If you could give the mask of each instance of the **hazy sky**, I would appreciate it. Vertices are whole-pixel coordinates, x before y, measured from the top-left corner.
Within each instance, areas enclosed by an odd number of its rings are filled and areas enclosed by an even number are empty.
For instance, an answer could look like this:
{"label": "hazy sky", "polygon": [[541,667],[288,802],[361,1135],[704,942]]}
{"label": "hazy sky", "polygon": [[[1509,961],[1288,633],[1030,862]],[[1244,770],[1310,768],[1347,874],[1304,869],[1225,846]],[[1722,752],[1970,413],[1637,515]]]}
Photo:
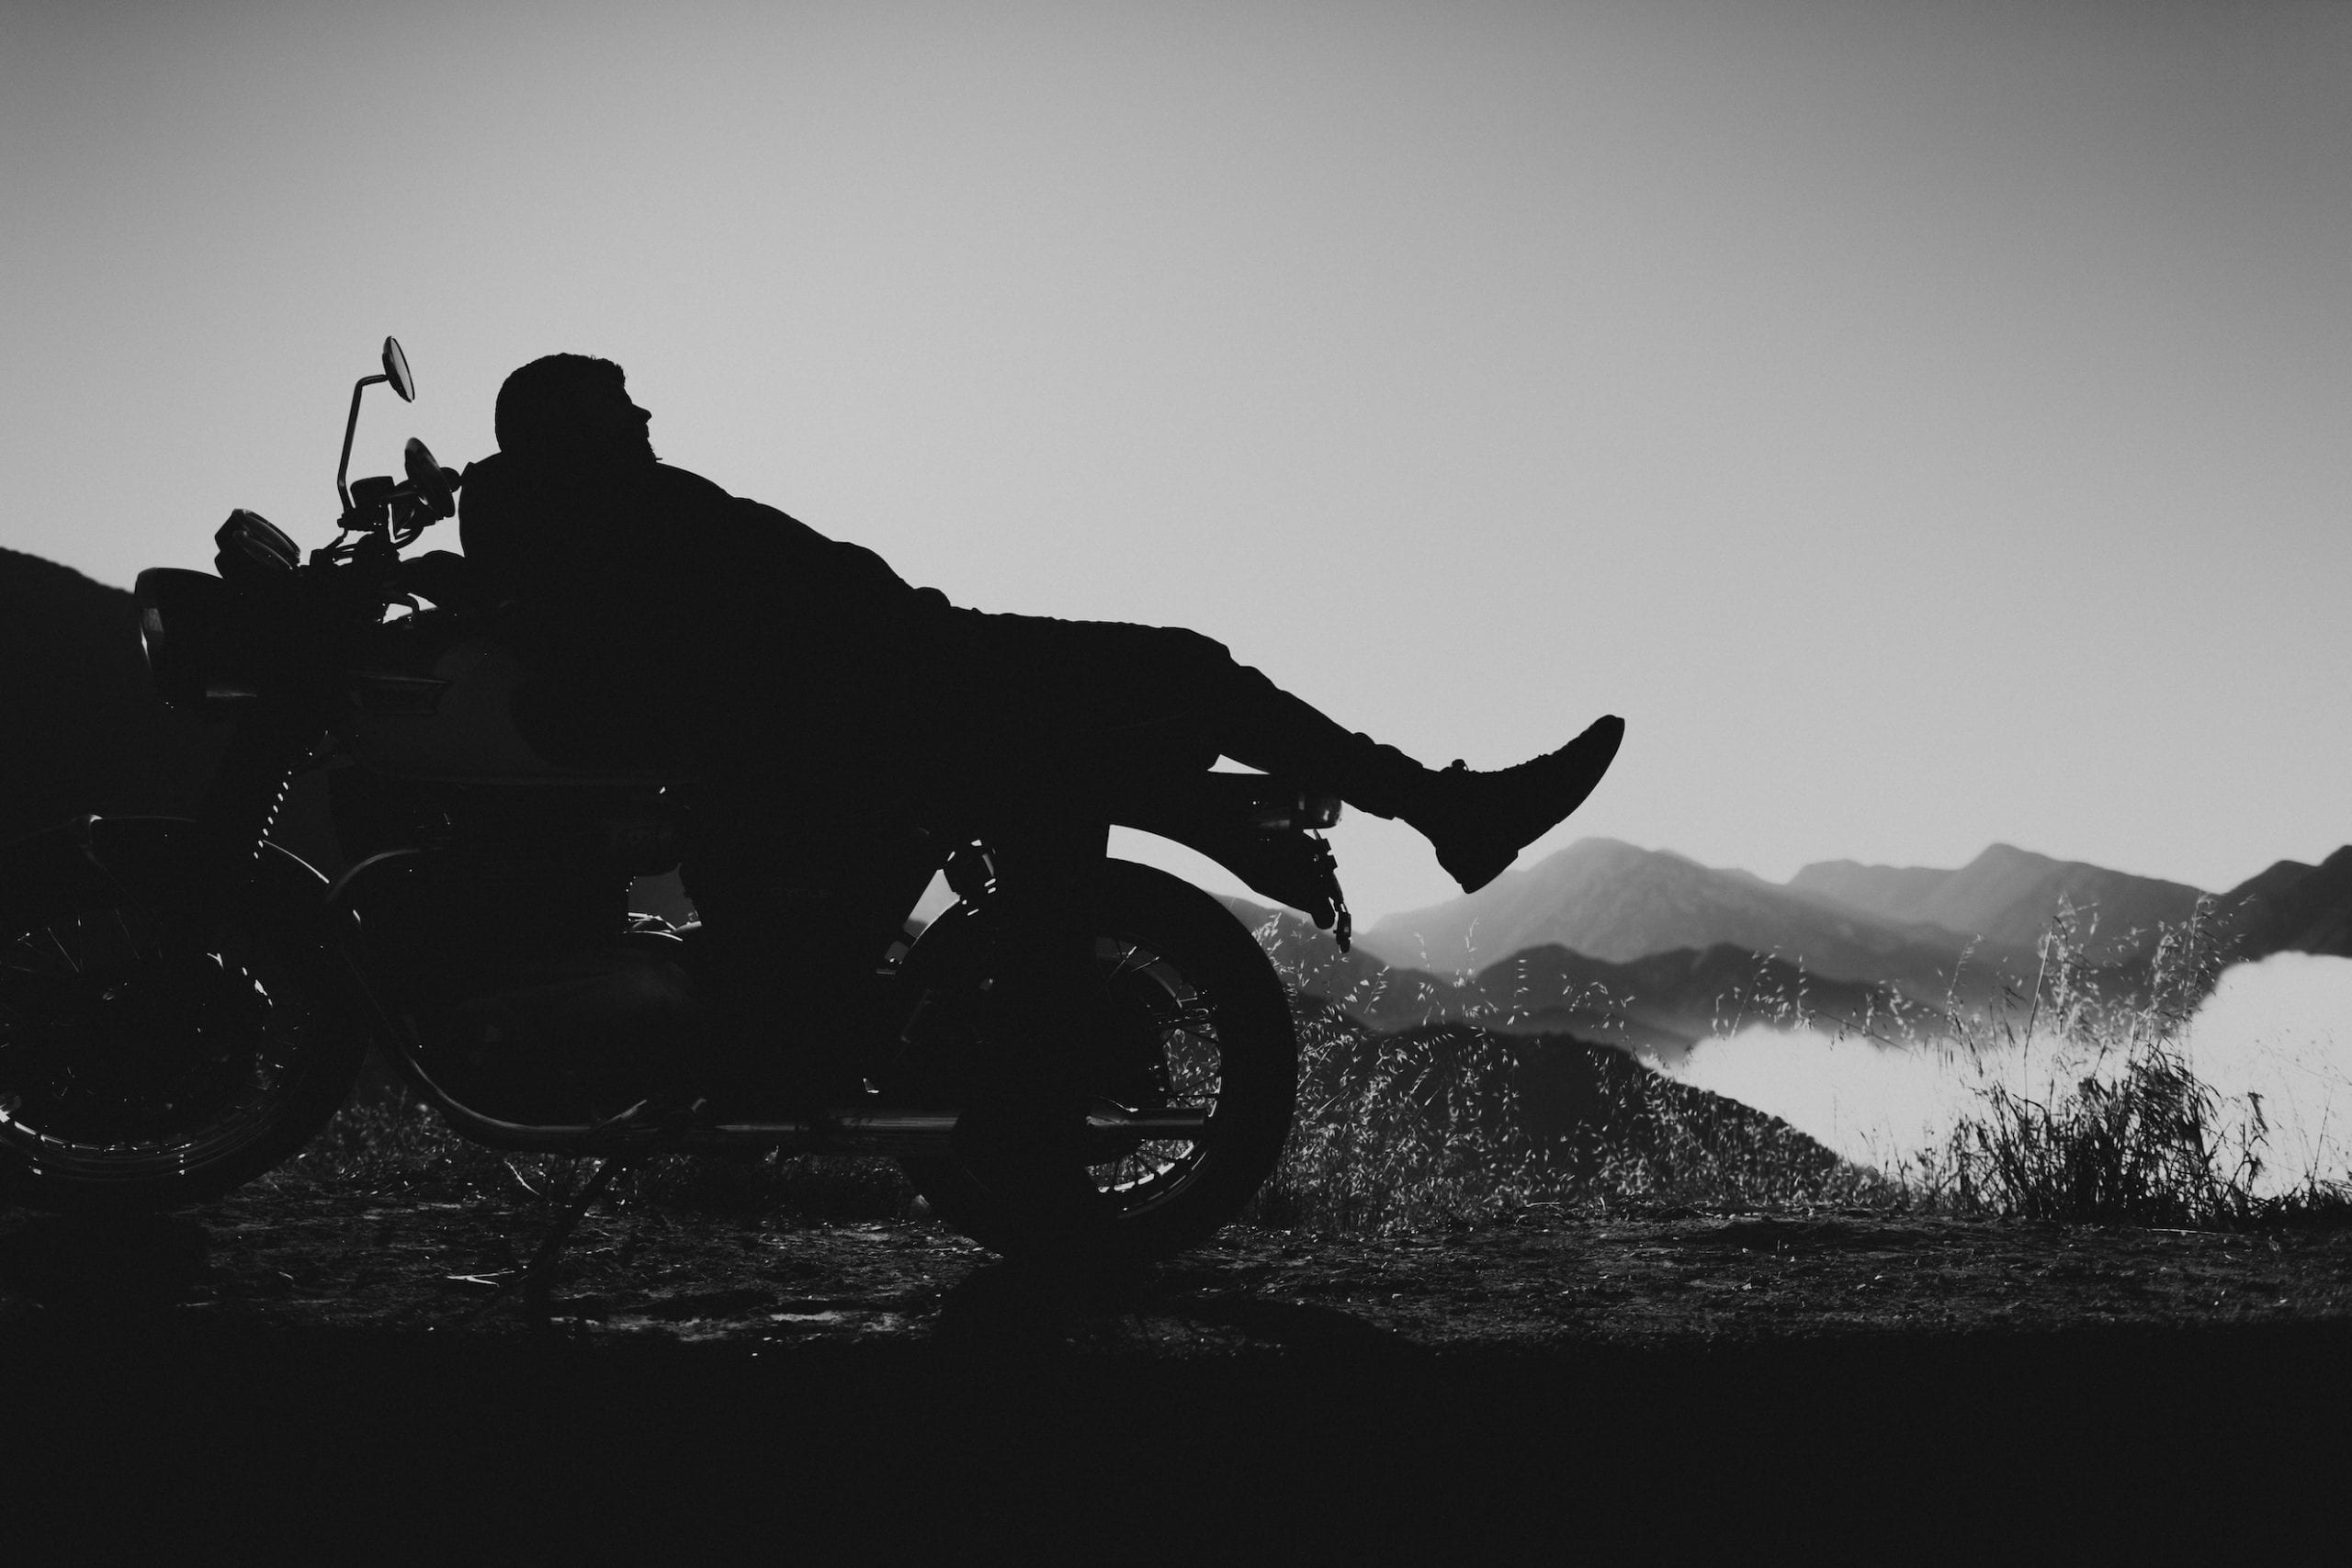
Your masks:
{"label": "hazy sky", "polygon": [[[1780,878],[1815,858],[1956,865],[1994,840],[2215,888],[2352,839],[2352,6],[2208,4],[1241,5],[293,5],[0,0],[0,457],[7,479],[0,539],[123,585],[144,564],[206,564],[211,527],[240,504],[322,543],[345,399],[388,331],[405,342],[423,389],[413,408],[372,392],[354,471],[382,471],[413,433],[454,464],[492,449],[491,399],[506,369],[557,348],[621,360],[665,457],[886,554],[907,577],[981,608],[1196,626],[1340,717],[1436,762],[1511,763],[1616,710],[1631,732],[1600,795],[1544,847],[1600,833]],[[1335,835],[1344,874],[1366,914],[1435,900],[1451,886],[1409,831],[1353,818]]]}

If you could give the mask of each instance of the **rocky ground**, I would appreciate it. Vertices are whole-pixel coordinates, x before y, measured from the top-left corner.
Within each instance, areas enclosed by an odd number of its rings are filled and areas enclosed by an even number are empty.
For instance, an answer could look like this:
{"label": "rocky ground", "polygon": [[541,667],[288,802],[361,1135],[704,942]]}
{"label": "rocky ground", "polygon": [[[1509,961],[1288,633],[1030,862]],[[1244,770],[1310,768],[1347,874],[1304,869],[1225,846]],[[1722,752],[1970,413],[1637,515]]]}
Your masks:
{"label": "rocky ground", "polygon": [[[1049,1558],[1055,1542],[1125,1558],[1435,1545],[1486,1550],[1713,1533],[1735,1494],[1803,1533],[1829,1493],[1841,1526],[1910,1532],[2049,1506],[2098,1540],[2229,1517],[2236,1533],[2286,1518],[2338,1457],[2352,1374],[2352,1234],[2228,1235],[1968,1222],[1875,1213],[1570,1214],[1544,1211],[1449,1233],[1356,1239],[1236,1226],[1210,1247],[1130,1278],[1073,1280],[1024,1274],[927,1222],[812,1224],[750,1210],[639,1201],[588,1215],[561,1269],[557,1333],[531,1335],[514,1286],[558,1194],[512,1184],[362,1186],[286,1176],[181,1216],[118,1227],[0,1213],[0,1303],[18,1506],[100,1477],[119,1495],[91,1527],[128,1517],[297,1541],[441,1529],[501,1552],[563,1540],[719,1540],[740,1527],[829,1543],[818,1561],[900,1561],[994,1535]],[[488,1508],[483,1535],[460,1532],[458,1517]]]}

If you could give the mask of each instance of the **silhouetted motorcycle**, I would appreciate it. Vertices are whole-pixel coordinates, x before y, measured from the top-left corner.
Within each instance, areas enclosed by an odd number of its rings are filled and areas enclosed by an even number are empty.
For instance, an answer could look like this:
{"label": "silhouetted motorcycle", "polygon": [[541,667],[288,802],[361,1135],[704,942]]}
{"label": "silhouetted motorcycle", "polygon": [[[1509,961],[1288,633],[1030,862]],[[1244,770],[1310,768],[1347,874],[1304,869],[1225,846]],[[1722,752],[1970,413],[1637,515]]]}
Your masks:
{"label": "silhouetted motorcycle", "polygon": [[[231,727],[223,759],[195,818],[88,817],[0,849],[0,1172],[11,1198],[51,1207],[153,1209],[207,1201],[272,1168],[311,1140],[350,1093],[371,1043],[463,1136],[502,1149],[631,1157],[657,1148],[894,1155],[943,1220],[1005,1252],[1031,1245],[1031,1217],[972,1177],[951,1140],[988,1060],[992,973],[1001,962],[1001,877],[1019,874],[970,823],[911,827],[902,912],[942,871],[956,899],[941,916],[873,953],[873,1021],[843,1043],[855,1089],[820,1112],[720,1121],[696,1093],[705,1004],[694,980],[699,929],[628,911],[631,879],[674,870],[690,771],[660,750],[568,751],[532,721],[537,680],[452,553],[401,556],[433,523],[453,516],[459,477],[411,439],[402,476],[345,480],[364,391],[379,380],[410,401],[415,389],[401,348],[387,339],[380,371],[356,385],[337,474],[340,533],[308,557],[261,516],[237,510],[217,532],[216,572],[147,570],[135,586],[142,645],[161,699]],[[1107,1257],[1159,1257],[1197,1244],[1235,1217],[1273,1168],[1295,1111],[1298,1050],[1282,985],[1235,916],[1205,894],[1159,870],[1107,858],[1099,880],[1086,1043],[1092,1100],[1082,1156],[1096,1191],[1085,1244]],[[1147,725],[1101,737],[1072,772],[1097,781],[1092,816],[1188,844],[1347,941],[1347,910],[1320,829],[1337,820],[1339,801],[1275,777],[1222,773]],[[269,838],[292,778],[322,767],[347,869],[332,881]]]}

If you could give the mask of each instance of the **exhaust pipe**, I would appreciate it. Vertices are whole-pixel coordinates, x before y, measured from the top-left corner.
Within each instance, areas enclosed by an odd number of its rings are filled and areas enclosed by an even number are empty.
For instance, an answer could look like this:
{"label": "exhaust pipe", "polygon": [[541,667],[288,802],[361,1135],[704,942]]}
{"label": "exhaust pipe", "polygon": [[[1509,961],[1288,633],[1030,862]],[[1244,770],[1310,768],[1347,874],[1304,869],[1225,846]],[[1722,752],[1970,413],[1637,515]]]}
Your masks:
{"label": "exhaust pipe", "polygon": [[[820,1117],[718,1122],[705,1122],[686,1107],[643,1102],[601,1122],[565,1124],[522,1123],[494,1117],[466,1104],[432,1077],[414,1049],[394,1049],[399,1064],[460,1135],[486,1145],[515,1152],[591,1156],[668,1150],[707,1152],[776,1149],[789,1152],[920,1157],[947,1155],[961,1111],[850,1107],[830,1109]],[[1133,1111],[1108,1100],[1098,1100],[1086,1117],[1089,1134],[1108,1160],[1140,1141],[1199,1142],[1205,1134],[1210,1112],[1196,1107]],[[404,1034],[379,1005],[377,1016],[402,1046],[414,1041],[413,1019]]]}
{"label": "exhaust pipe", "polygon": [[[913,1156],[948,1154],[961,1111],[869,1110],[831,1111],[823,1120],[734,1122],[690,1130],[680,1135],[676,1146],[684,1151],[775,1147],[804,1152]],[[1106,1146],[1135,1141],[1197,1141],[1204,1135],[1208,1113],[1194,1108],[1136,1112],[1104,1104],[1090,1111],[1086,1119],[1089,1136]]]}
{"label": "exhaust pipe", "polygon": [[[411,1059],[410,1069],[458,1134],[487,1145],[522,1152],[587,1156],[661,1149],[692,1153],[774,1149],[794,1153],[933,1157],[949,1154],[961,1111],[846,1108],[828,1111],[823,1117],[679,1125],[682,1112],[659,1116],[641,1105],[599,1123],[554,1125],[517,1123],[487,1115],[463,1104],[423,1072]],[[1123,1145],[1143,1141],[1199,1142],[1206,1134],[1209,1112],[1197,1107],[1134,1111],[1100,1100],[1085,1118],[1090,1137],[1114,1158]]]}

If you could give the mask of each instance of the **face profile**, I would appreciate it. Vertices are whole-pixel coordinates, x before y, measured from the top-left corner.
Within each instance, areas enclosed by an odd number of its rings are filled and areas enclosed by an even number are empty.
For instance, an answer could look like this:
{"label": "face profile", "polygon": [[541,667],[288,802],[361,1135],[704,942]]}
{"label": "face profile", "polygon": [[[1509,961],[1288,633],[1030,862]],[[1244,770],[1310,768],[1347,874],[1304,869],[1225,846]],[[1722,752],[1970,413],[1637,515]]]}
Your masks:
{"label": "face profile", "polygon": [[650,412],[634,403],[619,377],[609,380],[584,380],[574,389],[573,400],[583,446],[608,455],[616,461],[652,463],[658,460],[650,441]]}

